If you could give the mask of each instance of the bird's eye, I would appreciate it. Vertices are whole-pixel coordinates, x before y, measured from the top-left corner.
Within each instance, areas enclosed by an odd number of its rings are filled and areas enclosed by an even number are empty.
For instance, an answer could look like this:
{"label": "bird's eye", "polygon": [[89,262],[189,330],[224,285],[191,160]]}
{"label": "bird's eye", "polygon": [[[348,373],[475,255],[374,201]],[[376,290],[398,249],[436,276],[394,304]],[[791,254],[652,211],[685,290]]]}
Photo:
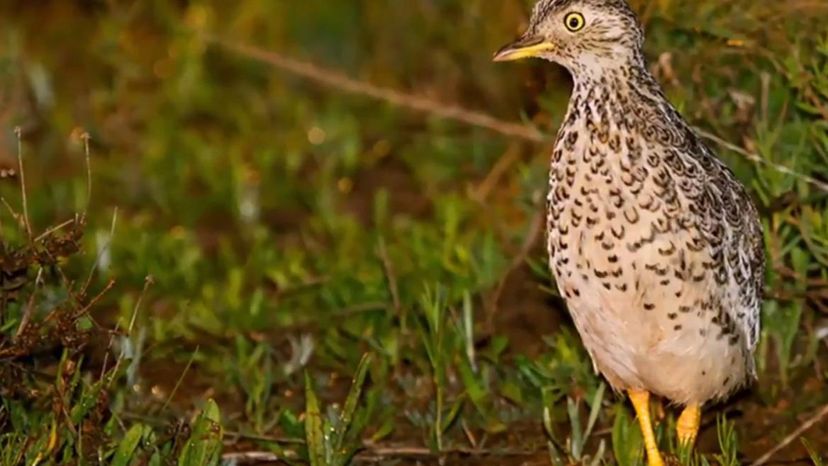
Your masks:
{"label": "bird's eye", "polygon": [[585,24],[585,18],[581,13],[573,12],[566,15],[564,22],[567,29],[571,32],[577,32],[584,28]]}

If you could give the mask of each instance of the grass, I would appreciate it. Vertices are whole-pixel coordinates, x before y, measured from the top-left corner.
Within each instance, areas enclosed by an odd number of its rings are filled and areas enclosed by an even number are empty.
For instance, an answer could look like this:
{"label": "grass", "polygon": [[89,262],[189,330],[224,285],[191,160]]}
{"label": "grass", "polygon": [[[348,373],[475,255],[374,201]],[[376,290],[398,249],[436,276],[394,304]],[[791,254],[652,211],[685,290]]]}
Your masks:
{"label": "grass", "polygon": [[[631,409],[596,376],[546,272],[536,214],[542,209],[550,140],[568,97],[567,75],[549,64],[491,65],[491,52],[517,34],[531,1],[311,2],[73,2],[0,7],[0,170],[17,174],[2,178],[0,343],[0,464],[233,464],[271,462],[320,465],[377,463],[642,465],[641,439]],[[711,143],[751,190],[762,210],[769,264],[762,339],[757,356],[760,383],[731,402],[708,409],[697,453],[677,451],[671,408],[654,410],[662,449],[685,464],[741,464],[757,459],[778,444],[828,401],[826,390],[828,281],[828,40],[825,7],[818,2],[676,1],[634,2],[648,28],[648,55],[670,98],[695,125],[731,144]],[[209,36],[260,47],[329,67],[357,80],[439,102],[417,112],[336,87],[324,86],[209,40]],[[817,423],[772,457],[776,460],[822,465],[827,449],[824,423]],[[511,135],[440,116],[447,103],[520,125]],[[19,172],[16,127],[20,127],[23,173]]]}

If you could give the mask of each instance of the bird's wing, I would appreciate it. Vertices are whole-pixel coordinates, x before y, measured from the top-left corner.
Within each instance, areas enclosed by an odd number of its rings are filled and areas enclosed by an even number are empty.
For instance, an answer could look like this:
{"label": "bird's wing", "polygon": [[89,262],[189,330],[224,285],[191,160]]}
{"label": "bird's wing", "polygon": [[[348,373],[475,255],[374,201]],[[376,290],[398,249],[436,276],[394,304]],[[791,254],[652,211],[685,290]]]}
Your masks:
{"label": "bird's wing", "polygon": [[759,339],[761,306],[765,263],[762,228],[757,209],[746,190],[727,166],[716,158],[706,146],[700,144],[701,154],[700,159],[704,160],[706,181],[702,186],[703,207],[700,229],[706,238],[713,260],[713,270],[717,283],[729,290],[726,311],[746,340],[747,347],[752,353]]}

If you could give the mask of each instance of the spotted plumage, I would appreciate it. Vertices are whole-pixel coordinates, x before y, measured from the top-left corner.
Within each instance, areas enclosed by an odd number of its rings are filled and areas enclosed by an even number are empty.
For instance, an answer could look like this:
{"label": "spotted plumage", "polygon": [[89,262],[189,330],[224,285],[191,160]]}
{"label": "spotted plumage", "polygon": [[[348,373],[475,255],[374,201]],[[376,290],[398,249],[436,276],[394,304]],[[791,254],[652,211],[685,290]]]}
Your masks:
{"label": "spotted plumage", "polygon": [[654,393],[681,405],[696,406],[728,395],[754,377],[753,355],[759,335],[759,319],[764,268],[763,238],[757,210],[743,186],[666,99],[659,84],[646,67],[643,51],[644,35],[635,15],[624,0],[541,0],[535,8],[529,28],[523,37],[497,54],[498,61],[535,55],[563,65],[571,72],[575,86],[551,158],[548,203],[548,248],[550,267],[594,365],[617,390]]}

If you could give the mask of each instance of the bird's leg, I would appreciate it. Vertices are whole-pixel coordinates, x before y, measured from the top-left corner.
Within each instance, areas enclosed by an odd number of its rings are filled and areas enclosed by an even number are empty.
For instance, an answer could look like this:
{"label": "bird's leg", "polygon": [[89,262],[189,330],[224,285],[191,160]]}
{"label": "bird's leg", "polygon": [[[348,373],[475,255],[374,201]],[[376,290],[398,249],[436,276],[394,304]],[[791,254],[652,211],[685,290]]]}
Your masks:
{"label": "bird's leg", "polygon": [[694,404],[688,404],[679,417],[677,423],[677,435],[680,444],[692,445],[695,441],[699,430],[701,414],[700,404],[692,403]]}
{"label": "bird's leg", "polygon": [[628,393],[637,415],[643,436],[648,462],[648,466],[664,466],[664,462],[658,449],[652,425],[649,405],[650,393],[642,390],[629,390]]}

